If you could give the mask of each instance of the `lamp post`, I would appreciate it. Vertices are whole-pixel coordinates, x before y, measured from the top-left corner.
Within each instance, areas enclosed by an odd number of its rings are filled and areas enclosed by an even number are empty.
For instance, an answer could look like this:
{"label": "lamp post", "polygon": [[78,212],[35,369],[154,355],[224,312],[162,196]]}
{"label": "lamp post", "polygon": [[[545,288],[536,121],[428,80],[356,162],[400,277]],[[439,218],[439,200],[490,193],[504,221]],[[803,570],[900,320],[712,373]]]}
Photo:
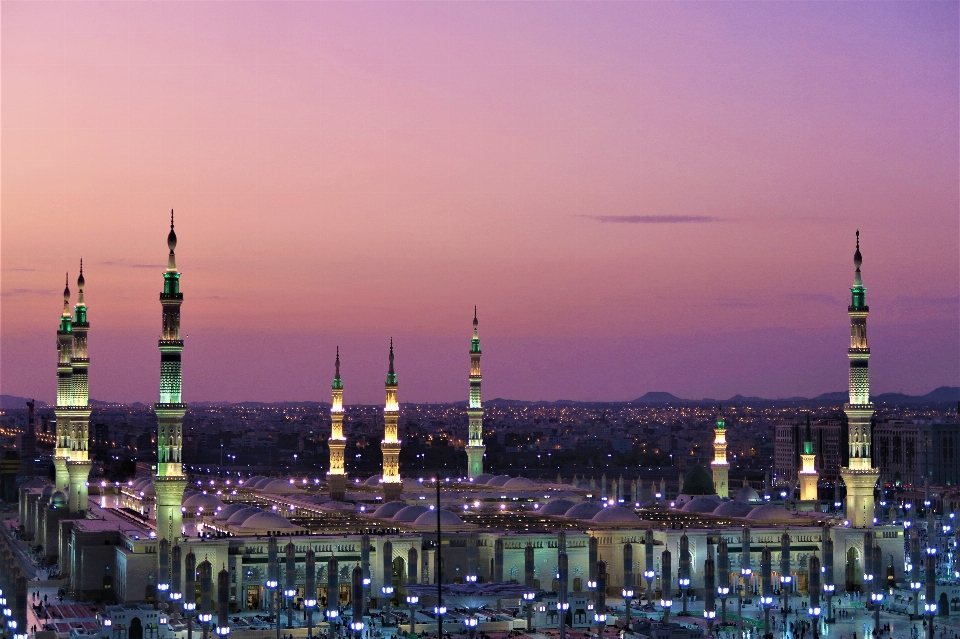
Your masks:
{"label": "lamp post", "polygon": [[672,559],[670,551],[665,549],[662,553],[661,566],[661,597],[660,604],[664,614],[663,620],[665,624],[669,623],[670,612],[672,605]]}
{"label": "lamp post", "polygon": [[863,565],[864,569],[863,580],[863,585],[861,594],[866,599],[873,590],[873,581],[874,577],[872,545],[872,533],[868,531],[864,533],[863,552]]}
{"label": "lamp post", "polygon": [[602,561],[598,563],[598,581],[595,611],[594,620],[598,628],[598,639],[603,639],[603,632],[606,625],[606,602],[605,598],[606,592],[606,563]]}
{"label": "lamp post", "polygon": [[591,536],[588,541],[588,567],[589,573],[587,583],[587,590],[595,590],[597,587],[597,581],[598,577],[597,573],[598,569],[597,565],[599,560],[599,543],[596,537]]}
{"label": "lamp post", "polygon": [[338,624],[339,612],[339,570],[338,561],[332,553],[327,563],[327,590],[326,615],[328,622],[331,626],[331,634],[339,638],[339,628]]}
{"label": "lamp post", "polygon": [[409,608],[410,633],[415,634],[415,617],[416,607],[419,602],[419,597],[416,595],[406,595],[406,602]]}
{"label": "lamp post", "polygon": [[823,584],[822,588],[827,601],[826,616],[825,622],[830,623],[834,622],[832,606],[832,599],[835,592],[834,569],[834,546],[829,525],[824,525],[822,535],[823,560],[821,570],[823,577]]}
{"label": "lamp post", "polygon": [[633,550],[633,545],[629,543],[625,543],[623,549],[623,588],[621,592],[625,605],[625,630],[630,632],[631,626],[631,603],[634,596]]}
{"label": "lamp post", "polygon": [[808,614],[811,620],[811,624],[813,631],[813,639],[819,639],[819,627],[821,611],[820,604],[820,586],[821,568],[819,559],[815,554],[809,559],[808,566],[809,580],[808,589],[810,600],[808,610]]}
{"label": "lamp post", "polygon": [[910,563],[908,566],[908,570],[911,574],[910,588],[913,594],[913,619],[920,619],[919,604],[920,592],[923,587],[921,579],[921,559],[919,537],[917,529],[914,527],[909,528],[910,536],[910,554],[909,552]]}
{"label": "lamp post", "polygon": [[728,545],[726,539],[721,537],[718,546],[717,577],[717,585],[716,592],[721,601],[721,625],[725,626],[727,622],[726,615],[726,600],[730,591],[729,585],[730,581],[730,569],[728,549]]}
{"label": "lamp post", "polygon": [[[268,578],[265,583],[270,611],[273,612],[279,595],[278,585],[279,585],[277,580],[272,578]],[[278,639],[280,633],[279,610],[277,606],[276,615],[276,632]]]}
{"label": "lamp post", "polygon": [[704,608],[703,615],[706,621],[708,638],[713,637],[714,620],[716,615],[715,592],[716,582],[715,565],[712,546],[708,542],[707,553],[707,557],[704,563]]}
{"label": "lamp post", "polygon": [[275,611],[278,616],[280,611],[274,609],[276,596],[274,589],[278,588],[279,582],[278,547],[276,536],[270,536],[268,542],[268,561],[266,586],[269,592],[268,601],[269,608],[268,608],[270,616],[274,616]]}
{"label": "lamp post", "polygon": [[925,583],[926,587],[925,592],[925,597],[924,612],[927,617],[927,639],[934,639],[934,619],[937,611],[936,592],[936,578],[935,574],[936,566],[936,548],[930,547],[926,550],[925,567]]}
{"label": "lamp post", "polygon": [[557,578],[559,583],[559,587],[557,609],[560,615],[559,626],[559,633],[560,639],[566,639],[566,614],[569,609],[569,604],[567,600],[567,590],[568,558],[567,553],[564,551],[558,555],[558,569]]}
{"label": "lamp post", "polygon": [[532,628],[532,619],[533,603],[536,597],[536,592],[524,592],[521,596],[526,603],[526,631],[530,632]]}
{"label": "lamp post", "polygon": [[198,617],[202,625],[203,633],[203,639],[207,639],[209,631],[209,624],[212,619],[212,565],[206,560],[199,565],[199,570],[201,585],[201,610]]}
{"label": "lamp post", "polygon": [[761,553],[761,603],[764,613],[764,639],[770,639],[770,609],[773,604],[773,591],[771,577],[771,554],[768,547],[764,547]]}
{"label": "lamp post", "polygon": [[652,529],[647,529],[645,533],[644,547],[645,553],[645,568],[643,576],[647,583],[647,604],[651,606],[653,599],[653,582],[656,576],[654,568],[654,539]]}
{"label": "lamp post", "polygon": [[475,635],[476,628],[478,624],[478,619],[472,614],[463,620],[464,624],[468,631],[469,639],[473,639]]}
{"label": "lamp post", "polygon": [[789,612],[790,592],[792,581],[792,576],[790,570],[791,563],[790,558],[791,540],[788,532],[785,530],[781,537],[781,547],[780,576],[779,578],[781,590],[782,603],[782,611],[785,623]]}
{"label": "lamp post", "polygon": [[690,583],[690,562],[689,541],[684,528],[683,534],[680,539],[680,551],[678,577],[678,584],[680,588],[682,597],[682,615],[686,616],[688,612],[687,608],[688,590]]}
{"label": "lamp post", "polygon": [[296,548],[292,541],[285,546],[285,585],[283,593],[286,599],[287,615],[287,629],[293,629],[293,621],[292,617],[293,611],[293,601],[296,594]]}
{"label": "lamp post", "polygon": [[224,567],[218,574],[218,611],[217,626],[214,631],[218,636],[224,638],[229,635],[231,630],[229,626],[229,610],[230,588],[229,573]]}
{"label": "lamp post", "polygon": [[315,552],[311,546],[305,554],[305,575],[304,598],[304,605],[306,612],[308,627],[308,632],[307,639],[312,639],[313,617],[314,608],[317,606],[316,567],[316,563]]}
{"label": "lamp post", "polygon": [[353,616],[350,624],[350,628],[354,633],[355,639],[361,639],[362,633],[364,629],[363,614],[364,616],[364,584],[363,569],[358,565],[354,567],[352,575],[352,600]]}
{"label": "lamp post", "polygon": [[174,620],[178,618],[180,610],[180,602],[182,598],[182,591],[181,587],[182,581],[182,563],[181,556],[182,552],[179,545],[175,544],[171,550],[171,591],[169,594],[171,615]]}
{"label": "lamp post", "polygon": [[879,544],[875,544],[872,550],[873,558],[873,565],[875,573],[873,584],[873,591],[871,594],[871,598],[874,608],[874,627],[879,635],[880,616],[880,612],[884,595],[884,581],[880,576],[882,564],[882,552]]}
{"label": "lamp post", "polygon": [[391,600],[394,592],[393,579],[393,549],[391,540],[385,540],[381,547],[383,584],[380,589],[385,601],[385,625],[390,625],[391,611]]}
{"label": "lamp post", "polygon": [[749,587],[752,574],[751,562],[750,535],[750,528],[744,527],[742,533],[740,563],[740,585],[738,591],[738,638],[743,639],[743,611],[742,613],[744,591]]}
{"label": "lamp post", "polygon": [[308,595],[308,596],[303,603],[307,613],[307,618],[308,630],[307,639],[312,639],[313,621],[313,615],[314,609],[317,605],[317,599],[313,598]]}

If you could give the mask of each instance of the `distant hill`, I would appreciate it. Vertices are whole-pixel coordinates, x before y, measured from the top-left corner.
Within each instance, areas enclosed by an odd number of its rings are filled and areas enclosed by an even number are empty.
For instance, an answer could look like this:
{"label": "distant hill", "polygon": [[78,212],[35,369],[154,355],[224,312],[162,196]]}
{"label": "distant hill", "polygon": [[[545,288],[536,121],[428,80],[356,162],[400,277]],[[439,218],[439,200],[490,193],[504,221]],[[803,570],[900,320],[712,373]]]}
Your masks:
{"label": "distant hill", "polygon": [[[31,398],[26,398],[9,395],[0,395],[0,410],[5,410],[26,409],[26,402]],[[36,400],[36,408],[42,408],[47,407],[47,404],[41,400]]]}
{"label": "distant hill", "polygon": [[633,403],[662,404],[690,403],[690,400],[680,398],[668,392],[648,392],[633,401]]}
{"label": "distant hill", "polygon": [[[736,405],[751,404],[816,404],[821,405],[842,404],[848,401],[848,393],[841,391],[824,393],[812,398],[794,397],[772,399],[738,394],[721,402],[708,398],[697,400],[680,398],[668,392],[649,392],[631,402],[639,404],[681,404],[710,405],[719,403]],[[882,393],[872,397],[873,403],[884,404],[917,405],[940,404],[954,404],[960,401],[960,387],[942,386],[924,395],[911,395],[900,393]]]}

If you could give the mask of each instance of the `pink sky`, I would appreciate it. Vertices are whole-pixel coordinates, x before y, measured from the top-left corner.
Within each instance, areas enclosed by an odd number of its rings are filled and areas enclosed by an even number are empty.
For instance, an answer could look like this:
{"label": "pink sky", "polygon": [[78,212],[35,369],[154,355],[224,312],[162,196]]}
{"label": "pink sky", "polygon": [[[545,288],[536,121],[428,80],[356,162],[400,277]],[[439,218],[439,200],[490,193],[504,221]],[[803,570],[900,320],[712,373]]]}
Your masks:
{"label": "pink sky", "polygon": [[809,395],[844,389],[854,229],[862,232],[874,390],[923,393],[960,377],[960,194],[958,2],[310,3],[6,2],[2,3],[2,232],[0,392],[53,401],[63,273],[84,258],[90,322],[91,397],[120,401],[157,401],[161,274],[169,209],[176,208],[184,308],[184,400],[328,400],[334,345],[341,345],[347,402],[382,402],[388,340],[395,337],[401,401],[466,400],[471,310],[479,305],[486,398],[626,400],[655,389],[690,397]]}

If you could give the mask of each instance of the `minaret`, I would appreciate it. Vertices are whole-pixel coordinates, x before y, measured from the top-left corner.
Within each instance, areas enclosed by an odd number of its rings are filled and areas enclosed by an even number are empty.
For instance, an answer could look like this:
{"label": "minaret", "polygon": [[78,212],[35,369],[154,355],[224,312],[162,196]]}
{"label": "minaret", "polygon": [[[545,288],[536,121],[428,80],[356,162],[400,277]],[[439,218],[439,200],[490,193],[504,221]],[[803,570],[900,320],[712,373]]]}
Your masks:
{"label": "minaret", "polygon": [[182,423],[186,410],[181,393],[181,355],[184,343],[180,335],[180,308],[183,298],[179,285],[180,274],[177,269],[175,258],[177,239],[174,229],[173,211],[171,211],[171,225],[167,240],[169,249],[168,264],[164,274],[164,286],[160,298],[162,309],[162,333],[158,344],[161,357],[159,402],[154,405],[158,421],[157,450],[157,474],[153,481],[156,494],[156,531],[158,539],[175,540],[182,532],[181,502],[186,483],[181,457],[182,445]]}
{"label": "minaret", "polygon": [[399,462],[400,444],[398,438],[398,429],[399,407],[397,399],[397,379],[394,369],[394,358],[392,338],[391,338],[389,358],[389,367],[385,385],[386,393],[386,399],[384,411],[384,438],[381,444],[383,463],[383,474],[382,479],[383,497],[385,502],[392,501],[399,499],[402,489],[402,484],[399,472]]}
{"label": "minaret", "polygon": [[869,308],[865,302],[865,288],[862,283],[860,267],[863,261],[859,248],[859,231],[857,231],[857,246],[854,259],[856,269],[854,285],[851,289],[852,301],[848,309],[851,322],[851,340],[848,356],[850,361],[849,376],[849,402],[843,407],[848,419],[849,467],[841,468],[840,474],[846,486],[846,498],[845,503],[846,517],[854,528],[873,527],[874,507],[874,488],[879,476],[879,471],[873,468],[871,454],[871,419],[875,409],[870,400],[868,361],[870,354],[867,338],[866,323]]}
{"label": "minaret", "polygon": [[473,321],[473,335],[470,348],[469,402],[467,411],[469,424],[468,444],[466,448],[468,459],[468,477],[472,479],[483,474],[483,461],[484,451],[482,425],[483,411],[481,397],[481,383],[482,379],[480,362],[481,354],[480,342],[478,334],[478,321],[475,308],[475,313]]}
{"label": "minaret", "polygon": [[58,338],[57,399],[55,410],[56,420],[56,439],[54,455],[55,477],[55,487],[57,491],[67,492],[69,488],[69,478],[67,466],[71,448],[70,438],[71,420],[70,408],[73,399],[72,368],[73,347],[72,316],[70,305],[69,274],[67,278],[63,295],[63,309],[57,334]]}
{"label": "minaret", "polygon": [[87,334],[89,330],[84,294],[85,279],[81,260],[78,282],[78,300],[74,310],[72,329],[73,336],[71,421],[70,444],[70,452],[67,468],[70,486],[68,495],[70,513],[78,513],[87,509],[88,483],[92,463],[89,458],[89,421],[92,410],[89,406],[88,375],[89,363],[87,348]]}
{"label": "minaret", "polygon": [[722,407],[718,407],[714,444],[715,452],[715,458],[711,465],[712,467],[714,484],[717,495],[722,498],[727,498],[729,494],[728,476],[729,466],[727,459],[726,424],[722,411]]}
{"label": "minaret", "polygon": [[328,443],[329,449],[329,460],[328,485],[331,499],[341,501],[345,499],[345,492],[346,482],[344,453],[346,445],[346,439],[343,435],[343,422],[344,414],[342,401],[343,387],[340,371],[339,349],[337,348],[335,364],[335,375],[332,386],[331,425],[331,435]]}
{"label": "minaret", "polygon": [[816,455],[815,455],[811,428],[810,415],[807,413],[805,435],[801,457],[801,470],[799,471],[800,485],[800,497],[801,501],[816,501],[818,497],[817,485],[818,479],[818,475],[815,464]]}

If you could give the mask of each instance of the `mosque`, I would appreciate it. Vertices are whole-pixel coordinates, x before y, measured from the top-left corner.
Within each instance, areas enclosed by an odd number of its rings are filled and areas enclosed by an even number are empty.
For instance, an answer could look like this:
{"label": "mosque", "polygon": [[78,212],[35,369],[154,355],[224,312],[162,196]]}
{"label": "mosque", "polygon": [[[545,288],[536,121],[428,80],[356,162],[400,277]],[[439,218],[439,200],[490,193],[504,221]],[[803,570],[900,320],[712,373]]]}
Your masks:
{"label": "mosque", "polygon": [[391,340],[385,388],[382,474],[369,478],[348,478],[344,465],[343,398],[346,389],[336,354],[332,390],[329,469],[325,481],[252,477],[242,481],[187,477],[181,460],[182,424],[187,405],[182,401],[180,311],[183,300],[175,255],[177,241],[171,212],[167,267],[163,274],[160,395],[155,407],[158,422],[156,474],[127,483],[117,495],[88,494],[89,472],[87,318],[82,270],[78,282],[78,300],[71,314],[68,287],[58,332],[55,481],[52,485],[25,484],[20,490],[20,525],[58,563],[74,597],[132,604],[198,600],[199,585],[190,573],[200,560],[223,568],[229,611],[269,609],[277,593],[278,548],[283,550],[289,570],[283,588],[297,602],[317,600],[328,610],[352,602],[351,570],[360,565],[370,605],[403,604],[410,586],[436,583],[516,582],[536,591],[544,602],[568,598],[574,625],[591,625],[598,575],[603,567],[605,591],[665,602],[704,592],[706,563],[717,549],[729,565],[724,575],[732,592],[761,593],[761,572],[787,591],[803,593],[823,582],[835,593],[865,589],[865,574],[892,585],[905,582],[905,547],[910,547],[902,526],[874,524],[874,491],[879,471],[872,467],[866,307],[858,237],[852,293],[849,392],[850,462],[841,472],[847,489],[844,515],[826,514],[817,501],[813,447],[806,448],[802,459],[800,501],[766,500],[747,484],[730,494],[724,415],[718,412],[715,430],[715,458],[709,470],[697,466],[687,474],[675,499],[668,500],[662,488],[623,485],[544,482],[483,472],[480,342],[476,310],[470,346],[468,476],[463,478],[418,478],[400,468],[398,379]]}

